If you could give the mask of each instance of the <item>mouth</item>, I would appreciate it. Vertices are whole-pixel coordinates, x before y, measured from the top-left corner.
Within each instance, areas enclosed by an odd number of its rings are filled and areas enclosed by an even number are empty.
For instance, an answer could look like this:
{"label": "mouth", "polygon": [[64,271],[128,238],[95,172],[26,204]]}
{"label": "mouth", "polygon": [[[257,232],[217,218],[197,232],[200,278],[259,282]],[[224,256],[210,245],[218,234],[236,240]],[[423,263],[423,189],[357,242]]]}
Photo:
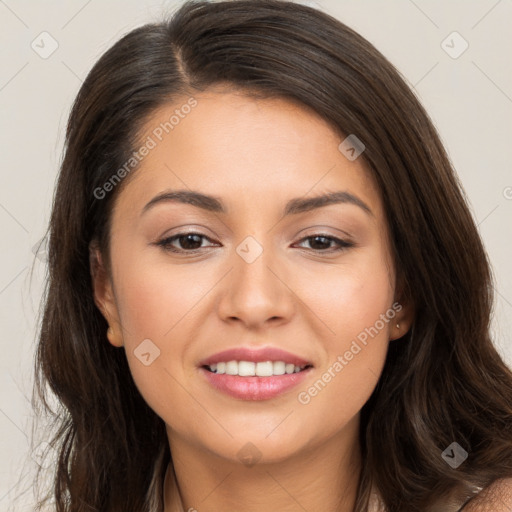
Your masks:
{"label": "mouth", "polygon": [[313,369],[312,362],[296,355],[278,348],[269,346],[257,349],[240,346],[217,353],[205,359],[199,363],[199,369],[206,381],[213,389],[238,400],[268,400],[284,394],[304,380]]}

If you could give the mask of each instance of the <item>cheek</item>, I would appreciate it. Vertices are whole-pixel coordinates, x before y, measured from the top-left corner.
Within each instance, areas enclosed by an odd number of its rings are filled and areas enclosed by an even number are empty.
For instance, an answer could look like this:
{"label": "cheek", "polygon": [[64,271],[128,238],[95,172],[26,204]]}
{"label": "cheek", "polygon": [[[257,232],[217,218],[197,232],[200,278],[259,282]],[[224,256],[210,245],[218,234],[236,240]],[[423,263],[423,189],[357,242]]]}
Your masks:
{"label": "cheek", "polygon": [[[295,272],[294,284],[300,298],[307,307],[302,310],[305,311],[309,308],[316,316],[322,341],[329,353],[347,349],[350,344],[350,340],[354,339],[367,328],[371,328],[392,305],[394,292],[392,268],[380,247],[351,254],[341,263],[336,265],[308,267]],[[379,321],[378,328],[380,337],[387,338],[391,324],[388,320],[384,325]]]}
{"label": "cheek", "polygon": [[202,272],[200,280],[198,267],[194,265],[185,265],[157,264],[150,258],[128,256],[118,260],[119,264],[114,270],[114,280],[116,284],[116,297],[119,316],[122,327],[124,347],[132,375],[137,387],[148,404],[158,413],[166,410],[169,406],[169,396],[173,396],[173,406],[179,406],[190,401],[190,397],[181,392],[179,383],[184,381],[185,362],[190,348],[189,340],[194,339],[203,324],[204,313],[201,309],[202,302],[217,280],[210,272]]}
{"label": "cheek", "polygon": [[385,257],[375,257],[359,258],[356,264],[344,266],[316,280],[316,285],[309,288],[309,294],[304,287],[305,303],[318,315],[323,353],[323,357],[313,382],[298,391],[297,400],[313,418],[329,409],[333,423],[343,424],[359,411],[370,396],[380,376],[386,357],[390,333],[396,312],[392,306],[394,289],[390,268]]}
{"label": "cheek", "polygon": [[116,289],[119,313],[125,334],[125,344],[131,345],[145,338],[153,338],[157,344],[172,338],[173,347],[178,348],[180,337],[175,334],[194,317],[196,306],[212,287],[215,281],[211,273],[204,273],[198,278],[200,272],[196,265],[157,264],[150,258],[139,258],[137,259],[126,259],[119,268],[115,278],[118,285]]}

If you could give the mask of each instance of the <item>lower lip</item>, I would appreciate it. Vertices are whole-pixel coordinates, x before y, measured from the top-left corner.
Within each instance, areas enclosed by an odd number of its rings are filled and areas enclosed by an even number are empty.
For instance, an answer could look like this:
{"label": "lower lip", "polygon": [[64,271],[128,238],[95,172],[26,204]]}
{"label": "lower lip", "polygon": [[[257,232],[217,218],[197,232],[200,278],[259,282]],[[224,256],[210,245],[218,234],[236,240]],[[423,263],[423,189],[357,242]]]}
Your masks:
{"label": "lower lip", "polygon": [[271,399],[291,389],[296,386],[306,378],[312,368],[311,367],[296,373],[265,377],[242,377],[235,375],[219,374],[211,372],[204,368],[199,368],[213,387],[235,398],[243,400],[266,400]]}

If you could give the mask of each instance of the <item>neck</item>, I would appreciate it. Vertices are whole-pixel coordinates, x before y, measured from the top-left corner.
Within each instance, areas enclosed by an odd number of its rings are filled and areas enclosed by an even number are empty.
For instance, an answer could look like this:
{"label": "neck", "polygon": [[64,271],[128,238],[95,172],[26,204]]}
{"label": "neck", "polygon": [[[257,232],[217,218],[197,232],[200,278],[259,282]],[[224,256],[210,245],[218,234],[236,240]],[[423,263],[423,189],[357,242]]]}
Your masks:
{"label": "neck", "polygon": [[309,449],[304,449],[283,461],[256,464],[249,467],[238,461],[226,459],[191,444],[174,433],[167,432],[174,464],[167,472],[164,492],[165,512],[215,512],[219,510],[242,510],[246,512],[260,512],[264,510],[279,510],[283,512],[303,512],[307,510],[327,510],[339,512],[353,512],[361,468],[361,457],[358,439],[359,418],[357,417],[336,435]]}

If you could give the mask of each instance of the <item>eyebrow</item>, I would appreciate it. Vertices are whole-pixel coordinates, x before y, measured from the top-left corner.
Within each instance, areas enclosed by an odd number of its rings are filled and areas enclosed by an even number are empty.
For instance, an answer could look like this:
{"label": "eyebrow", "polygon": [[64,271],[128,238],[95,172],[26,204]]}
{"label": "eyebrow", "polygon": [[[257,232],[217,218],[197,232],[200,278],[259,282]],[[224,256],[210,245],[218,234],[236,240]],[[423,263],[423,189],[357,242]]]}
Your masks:
{"label": "eyebrow", "polygon": [[[284,209],[283,216],[292,215],[311,211],[315,209],[333,204],[352,204],[359,207],[368,214],[373,216],[373,213],[367,204],[355,195],[346,191],[338,191],[307,198],[295,198],[288,201]],[[190,190],[177,190],[175,191],[166,191],[156,196],[147,203],[142,210],[141,215],[160,203],[173,202],[178,202],[184,204],[189,204],[208,211],[218,213],[228,213],[221,199],[217,197]]]}

